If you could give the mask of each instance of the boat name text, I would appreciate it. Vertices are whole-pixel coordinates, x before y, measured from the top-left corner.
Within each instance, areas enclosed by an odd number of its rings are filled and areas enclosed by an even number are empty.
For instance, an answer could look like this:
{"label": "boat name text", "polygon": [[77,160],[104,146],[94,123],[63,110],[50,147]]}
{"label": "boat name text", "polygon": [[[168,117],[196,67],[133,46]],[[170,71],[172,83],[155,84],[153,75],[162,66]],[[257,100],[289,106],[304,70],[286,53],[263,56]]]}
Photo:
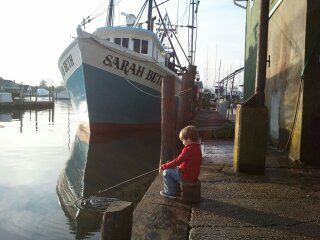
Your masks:
{"label": "boat name text", "polygon": [[134,63],[131,63],[127,60],[119,59],[119,57],[113,57],[115,56],[108,54],[110,55],[106,55],[105,59],[103,60],[103,64],[109,67],[113,67],[114,68],[122,71],[126,75],[131,74],[141,78],[143,78],[148,81],[150,81],[158,85],[161,85],[163,77],[163,76],[151,70],[147,70],[145,67],[138,65]]}
{"label": "boat name text", "polygon": [[71,53],[65,60],[60,67],[61,74],[63,75],[63,78],[67,72],[74,66],[74,62]]}

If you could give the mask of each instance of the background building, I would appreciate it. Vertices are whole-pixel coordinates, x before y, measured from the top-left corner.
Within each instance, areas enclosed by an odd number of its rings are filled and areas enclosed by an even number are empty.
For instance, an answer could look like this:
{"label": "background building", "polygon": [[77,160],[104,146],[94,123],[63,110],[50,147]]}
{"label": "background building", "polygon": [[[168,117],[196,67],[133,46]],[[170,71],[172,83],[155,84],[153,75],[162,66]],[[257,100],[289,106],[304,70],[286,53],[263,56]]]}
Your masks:
{"label": "background building", "polygon": [[[270,0],[268,52],[269,58],[267,64],[266,97],[266,105],[269,110],[269,138],[272,145],[282,151],[288,150],[289,157],[293,160],[298,160],[304,163],[320,165],[320,54],[320,0]],[[253,0],[249,0],[247,6],[246,33],[245,61],[244,82],[244,100],[248,99],[254,92],[255,86],[258,34],[258,30],[260,10],[260,1]]]}

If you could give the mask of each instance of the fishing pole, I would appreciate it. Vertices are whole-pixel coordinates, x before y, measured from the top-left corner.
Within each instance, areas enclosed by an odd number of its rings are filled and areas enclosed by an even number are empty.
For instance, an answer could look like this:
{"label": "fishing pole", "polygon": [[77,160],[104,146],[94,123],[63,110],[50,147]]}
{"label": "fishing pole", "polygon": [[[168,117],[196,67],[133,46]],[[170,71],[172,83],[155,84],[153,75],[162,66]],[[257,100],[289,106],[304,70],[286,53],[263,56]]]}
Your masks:
{"label": "fishing pole", "polygon": [[[130,182],[140,178],[148,175],[157,171],[159,172],[160,168],[159,167],[155,169],[142,174],[135,177],[129,179],[125,181],[112,186],[106,189],[101,190],[99,191],[95,194],[90,197],[92,197],[97,196],[111,190],[123,185]],[[82,203],[84,202],[82,201],[88,197],[83,196],[83,197],[78,198],[74,203],[77,208],[81,209],[87,205],[86,203]],[[108,203],[110,204],[110,202],[118,200],[112,198],[108,199]],[[96,211],[93,209],[87,208],[87,210]],[[102,210],[106,207],[104,206],[103,206]],[[88,206],[91,207],[93,206]]]}
{"label": "fishing pole", "polygon": [[98,191],[98,194],[101,194],[118,187],[124,185],[122,184],[128,183],[135,180],[148,175],[157,171],[159,171],[160,168],[155,168],[157,169],[152,170],[137,176],[120,183],[103,190]]}

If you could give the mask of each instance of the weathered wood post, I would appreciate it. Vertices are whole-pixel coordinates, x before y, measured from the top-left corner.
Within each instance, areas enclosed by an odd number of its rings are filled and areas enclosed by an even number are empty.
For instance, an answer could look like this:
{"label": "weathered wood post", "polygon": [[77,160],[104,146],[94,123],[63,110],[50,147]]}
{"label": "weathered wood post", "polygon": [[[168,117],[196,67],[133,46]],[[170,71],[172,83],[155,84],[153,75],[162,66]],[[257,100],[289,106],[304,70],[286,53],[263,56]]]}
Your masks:
{"label": "weathered wood post", "polygon": [[37,103],[38,98],[37,100],[38,96],[37,94],[38,90],[38,86],[36,86],[36,87],[35,91],[36,89],[35,94],[35,100]]}
{"label": "weathered wood post", "polygon": [[174,142],[175,136],[175,130],[176,126],[175,111],[175,76],[171,75],[171,76],[167,75],[169,76],[165,76],[162,82],[162,86],[161,113],[161,144],[160,163],[164,163],[169,160],[173,158],[174,154],[175,140]]}
{"label": "weathered wood post", "polygon": [[55,99],[54,93],[55,91],[55,88],[56,87],[52,86],[52,97],[51,98],[53,103]]}
{"label": "weathered wood post", "polygon": [[52,89],[50,85],[49,90],[48,97],[48,101],[51,102],[51,89]]}
{"label": "weathered wood post", "polygon": [[133,203],[131,202],[119,201],[111,202],[104,214],[102,223],[101,232],[101,240],[130,240],[131,238],[132,227],[133,209]]}
{"label": "weathered wood post", "polygon": [[196,72],[196,66],[192,65],[189,65],[188,71],[182,76],[182,81],[181,85],[180,98],[178,116],[178,128],[177,130],[179,131],[186,126],[190,124],[192,116],[192,111],[193,95],[192,97],[193,91],[194,83]]}

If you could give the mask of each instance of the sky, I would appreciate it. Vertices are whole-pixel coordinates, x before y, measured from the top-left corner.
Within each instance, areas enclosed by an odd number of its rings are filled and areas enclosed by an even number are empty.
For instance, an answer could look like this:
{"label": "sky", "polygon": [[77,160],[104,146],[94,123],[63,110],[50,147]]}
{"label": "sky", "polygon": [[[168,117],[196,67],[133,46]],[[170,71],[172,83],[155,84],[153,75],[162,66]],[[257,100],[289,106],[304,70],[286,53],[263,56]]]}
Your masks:
{"label": "sky", "polygon": [[[1,31],[0,44],[0,77],[21,83],[33,85],[39,84],[42,79],[56,86],[61,84],[62,78],[57,66],[58,57],[71,42],[76,35],[76,29],[80,22],[89,15],[93,17],[103,12],[107,7],[109,1],[97,0],[12,0],[8,1],[2,1],[0,9],[0,27]],[[198,22],[198,34],[196,62],[201,79],[207,87],[211,87],[214,81],[218,79],[219,63],[221,59],[220,79],[229,72],[238,68],[243,65],[245,39],[245,10],[235,6],[232,0],[201,0],[199,5]],[[119,13],[123,12],[137,14],[143,3],[143,0],[115,0],[115,25],[124,24],[124,17]],[[184,15],[188,0],[171,0],[161,6],[161,11],[167,10],[173,23],[177,22],[177,15],[180,24],[187,20],[187,14]],[[105,24],[106,12],[86,26],[86,31],[91,32]],[[187,40],[187,30],[183,28],[178,30],[178,38]],[[183,46],[187,43],[182,40]],[[177,13],[178,3],[180,7]],[[242,81],[240,75],[238,81]]]}

